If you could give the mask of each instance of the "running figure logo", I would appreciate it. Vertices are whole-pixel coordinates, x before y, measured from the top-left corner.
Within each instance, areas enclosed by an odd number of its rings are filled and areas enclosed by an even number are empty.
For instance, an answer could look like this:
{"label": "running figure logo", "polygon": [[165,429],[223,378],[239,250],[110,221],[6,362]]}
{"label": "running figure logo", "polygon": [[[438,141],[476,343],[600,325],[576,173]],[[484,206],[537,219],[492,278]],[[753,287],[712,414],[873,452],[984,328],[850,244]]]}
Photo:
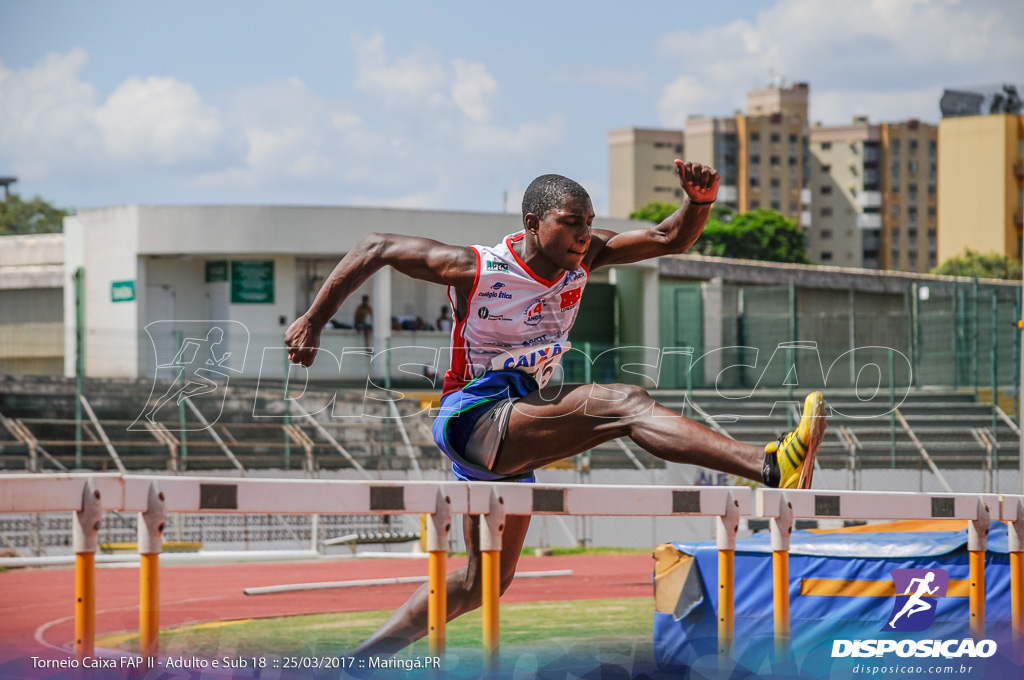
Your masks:
{"label": "running figure logo", "polygon": [[949,579],[948,573],[943,569],[896,569],[891,572],[896,588],[896,595],[891,617],[882,631],[918,632],[927,629],[933,622],[936,614],[937,598],[946,597]]}
{"label": "running figure logo", "polygon": [[[222,412],[231,375],[241,376],[249,341],[248,330],[239,322],[226,320],[222,321],[156,321],[146,326],[146,331],[152,341],[155,364],[152,370],[154,379],[151,395],[141,413],[128,429],[135,430],[153,426],[161,419],[175,419],[176,414],[169,408],[187,402],[189,409],[200,408],[191,399],[204,395],[209,395],[202,407],[206,423],[197,427],[193,424],[179,428],[189,431],[203,430],[217,422]],[[168,380],[165,388],[161,383]]]}

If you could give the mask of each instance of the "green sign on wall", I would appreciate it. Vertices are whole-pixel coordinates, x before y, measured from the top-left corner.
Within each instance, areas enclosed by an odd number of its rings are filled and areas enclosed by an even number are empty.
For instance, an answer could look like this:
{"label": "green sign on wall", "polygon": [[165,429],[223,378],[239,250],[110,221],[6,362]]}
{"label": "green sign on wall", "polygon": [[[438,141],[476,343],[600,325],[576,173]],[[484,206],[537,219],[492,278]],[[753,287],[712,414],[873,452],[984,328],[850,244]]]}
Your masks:
{"label": "green sign on wall", "polygon": [[206,261],[205,266],[205,280],[207,283],[216,282],[227,282],[229,279],[229,266],[227,260],[219,260],[215,261]]}
{"label": "green sign on wall", "polygon": [[116,281],[111,283],[111,301],[116,303],[135,300],[134,280]]}
{"label": "green sign on wall", "polygon": [[264,261],[231,261],[231,303],[236,304],[274,304],[274,260]]}

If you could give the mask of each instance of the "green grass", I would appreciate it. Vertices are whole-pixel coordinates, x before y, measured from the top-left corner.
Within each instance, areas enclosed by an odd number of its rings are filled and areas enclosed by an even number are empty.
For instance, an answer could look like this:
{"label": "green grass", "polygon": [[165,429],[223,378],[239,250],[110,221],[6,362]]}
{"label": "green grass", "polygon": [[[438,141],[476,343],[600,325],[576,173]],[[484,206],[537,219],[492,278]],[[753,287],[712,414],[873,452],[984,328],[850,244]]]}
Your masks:
{"label": "green grass", "polygon": [[[506,659],[529,653],[542,665],[570,653],[591,657],[597,654],[652,654],[653,599],[649,598],[592,600],[503,604],[501,608],[501,645]],[[370,634],[391,614],[390,610],[371,611],[221,622],[160,630],[161,654],[199,657],[288,655],[305,656],[344,655]],[[477,663],[480,656],[482,617],[479,609],[447,624],[447,648],[469,663]],[[98,647],[117,648],[127,651],[138,651],[138,634],[110,635],[96,643]],[[426,640],[422,640],[402,653],[410,657],[425,656],[428,650]]]}

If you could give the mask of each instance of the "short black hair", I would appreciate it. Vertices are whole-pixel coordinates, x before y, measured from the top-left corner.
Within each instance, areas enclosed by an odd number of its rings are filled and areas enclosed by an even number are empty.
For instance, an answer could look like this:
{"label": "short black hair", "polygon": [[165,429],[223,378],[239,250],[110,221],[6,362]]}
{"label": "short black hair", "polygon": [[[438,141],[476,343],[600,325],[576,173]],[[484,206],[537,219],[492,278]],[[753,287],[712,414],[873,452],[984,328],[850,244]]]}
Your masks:
{"label": "short black hair", "polygon": [[562,206],[567,197],[591,200],[588,192],[578,183],[566,177],[556,174],[545,174],[534,179],[525,191],[522,204],[522,210],[524,222],[527,214],[532,213],[542,219],[548,211]]}

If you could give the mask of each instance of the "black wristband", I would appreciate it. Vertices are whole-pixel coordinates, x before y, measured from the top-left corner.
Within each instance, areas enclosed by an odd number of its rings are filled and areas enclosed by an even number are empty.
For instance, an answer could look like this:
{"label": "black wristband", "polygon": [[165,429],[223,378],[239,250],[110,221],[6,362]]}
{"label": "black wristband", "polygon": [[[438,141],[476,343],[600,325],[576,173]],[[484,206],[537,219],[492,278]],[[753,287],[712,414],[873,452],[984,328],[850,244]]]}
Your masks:
{"label": "black wristband", "polygon": [[693,200],[688,198],[688,201],[690,204],[702,206],[707,205],[711,205],[715,203],[716,199],[710,201],[706,201],[702,202]]}

